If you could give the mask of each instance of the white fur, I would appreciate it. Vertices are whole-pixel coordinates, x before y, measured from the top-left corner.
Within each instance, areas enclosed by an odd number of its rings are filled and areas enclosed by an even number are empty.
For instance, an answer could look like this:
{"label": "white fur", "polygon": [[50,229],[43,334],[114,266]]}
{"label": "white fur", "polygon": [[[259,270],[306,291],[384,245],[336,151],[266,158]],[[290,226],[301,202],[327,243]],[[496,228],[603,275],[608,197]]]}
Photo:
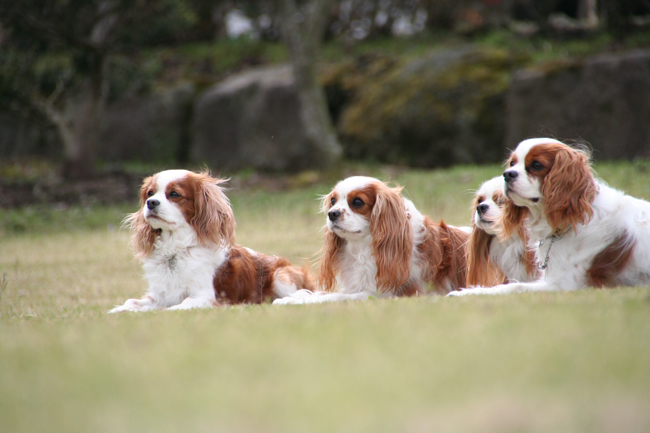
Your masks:
{"label": "white fur", "polygon": [[[273,304],[296,304],[330,302],[334,302],[346,300],[362,300],[371,297],[390,297],[390,294],[382,293],[378,290],[376,278],[377,270],[376,261],[372,254],[372,237],[370,231],[370,221],[365,217],[353,211],[348,204],[347,196],[354,191],[363,188],[369,184],[381,182],[375,178],[360,176],[354,176],[339,182],[334,189],[338,196],[338,200],[328,211],[341,211],[341,218],[335,222],[326,217],[326,228],[347,241],[344,245],[337,280],[338,293],[311,292],[303,290],[296,292],[292,297],[274,300]],[[422,268],[419,264],[417,246],[422,243],[425,235],[424,217],[416,208],[412,201],[404,198],[404,203],[414,234],[414,242],[412,246],[411,267],[411,280],[421,281]]]}
{"label": "white fur", "polygon": [[592,204],[594,215],[586,224],[578,224],[575,231],[570,227],[552,246],[548,237],[553,233],[544,215],[544,201],[538,180],[527,176],[524,165],[526,155],[531,148],[542,143],[557,142],[550,139],[536,139],[523,141],[515,151],[518,162],[508,170],[517,170],[518,176],[508,195],[517,205],[528,207],[530,215],[526,222],[533,239],[545,240],[537,253],[538,262],[543,263],[548,253],[548,266],[537,282],[504,284],[491,288],[478,288],[449,293],[450,297],[479,294],[499,294],[526,291],[576,290],[587,286],[587,272],[595,256],[602,251],[620,235],[626,232],[631,242],[637,241],[631,259],[624,271],[617,277],[616,283],[622,286],[645,285],[650,284],[650,203],[629,196],[597,181],[598,192]]}
{"label": "white fur", "polygon": [[208,308],[213,306],[216,300],[213,284],[213,278],[216,272],[228,257],[229,248],[218,245],[200,245],[194,229],[185,219],[179,208],[166,197],[165,193],[167,185],[186,176],[189,172],[182,170],[170,170],[159,173],[156,178],[156,193],[148,198],[158,200],[161,204],[152,211],[145,204],[143,208],[145,219],[153,228],[163,230],[155,243],[153,252],[142,260],[149,289],[144,299],[129,299],[121,306],[112,309],[110,313],[126,311],[147,311],[166,308],[172,309]]}
{"label": "white fur", "polygon": [[498,230],[496,223],[502,212],[501,207],[493,199],[495,192],[499,191],[503,192],[503,176],[498,176],[483,183],[477,192],[477,196],[482,196],[486,198],[480,203],[487,205],[488,209],[484,214],[486,219],[482,218],[481,214],[476,210],[474,214],[474,220],[476,227],[495,237],[491,240],[489,248],[489,256],[490,262],[499,268],[505,275],[509,282],[529,282],[532,278],[527,274],[525,265],[521,260],[526,248],[522,239],[516,234],[506,240],[502,241],[497,238]]}

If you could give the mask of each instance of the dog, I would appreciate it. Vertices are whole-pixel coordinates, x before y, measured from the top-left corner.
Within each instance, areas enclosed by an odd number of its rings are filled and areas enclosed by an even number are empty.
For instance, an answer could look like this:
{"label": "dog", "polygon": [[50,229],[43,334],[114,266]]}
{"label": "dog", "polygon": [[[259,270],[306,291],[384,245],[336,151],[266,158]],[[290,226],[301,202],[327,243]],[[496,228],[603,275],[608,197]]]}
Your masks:
{"label": "dog", "polygon": [[167,170],[145,179],[140,192],[140,209],[128,217],[126,222],[133,231],[131,244],[137,258],[141,260],[149,287],[143,299],[129,299],[123,305],[113,308],[110,313],[127,311],[178,310],[244,303],[260,303],[265,300],[288,296],[300,289],[313,290],[313,285],[307,271],[294,268],[286,258],[265,255],[235,244],[235,219],[228,199],[220,185],[226,181],[212,177],[208,172],[197,173],[184,170]]}
{"label": "dog", "polygon": [[532,282],[518,282],[500,285],[490,288],[475,288],[450,294],[456,296],[476,294],[496,294],[526,291],[543,291],[574,290],[587,287],[607,287],[645,285],[650,284],[650,203],[627,195],[608,186],[595,178],[590,165],[590,153],[586,150],[572,147],[549,137],[523,140],[510,155],[504,175],[504,192],[510,200],[505,204],[501,221],[504,238],[508,238],[520,230],[522,226],[528,227],[531,237],[539,241],[537,258],[542,274],[539,280]]}
{"label": "dog", "polygon": [[[311,303],[350,300],[362,300],[374,296],[411,296],[424,292],[426,284],[431,284],[436,292],[444,294],[464,286],[466,277],[465,245],[469,236],[467,232],[443,223],[437,224],[418,211],[412,202],[401,195],[402,188],[392,188],[375,178],[356,176],[340,181],[322,201],[322,211],[327,215],[318,282],[325,291],[314,293],[300,290],[290,297],[276,300],[273,304]],[[335,287],[338,279],[338,289],[337,293],[330,293]]]}
{"label": "dog", "polygon": [[475,194],[472,206],[473,216],[471,225],[472,229],[467,246],[467,257],[468,269],[466,287],[478,286],[489,287],[508,282],[526,282],[536,280],[539,274],[536,263],[534,247],[528,245],[528,232],[522,225],[509,239],[502,240],[498,239],[499,229],[499,221],[506,198],[503,192],[503,176],[498,176],[483,183]]}

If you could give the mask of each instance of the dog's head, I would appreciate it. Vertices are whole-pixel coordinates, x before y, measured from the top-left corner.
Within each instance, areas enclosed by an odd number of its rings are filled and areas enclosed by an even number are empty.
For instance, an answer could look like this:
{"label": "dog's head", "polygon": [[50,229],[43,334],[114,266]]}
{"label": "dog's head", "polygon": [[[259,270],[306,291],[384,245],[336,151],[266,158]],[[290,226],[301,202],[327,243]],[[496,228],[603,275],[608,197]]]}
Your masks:
{"label": "dog's head", "polygon": [[326,216],[326,231],[321,264],[320,283],[328,290],[332,289],[341,257],[338,253],[343,242],[369,242],[377,265],[377,288],[388,290],[404,283],[410,275],[410,262],[413,245],[413,232],[400,187],[392,188],[374,178],[359,176],[354,176],[339,182],[323,200],[322,209]]}
{"label": "dog's head", "polygon": [[504,208],[503,226],[505,234],[512,233],[528,214],[528,210],[534,210],[543,215],[553,230],[563,230],[570,226],[574,228],[578,224],[585,224],[593,214],[591,204],[597,192],[596,186],[589,162],[589,153],[585,150],[574,148],[556,140],[548,138],[537,138],[522,141],[512,153],[507,163],[507,167],[504,173],[504,192],[511,201]]}
{"label": "dog's head", "polygon": [[156,237],[164,231],[177,232],[186,230],[195,235],[198,244],[212,244],[234,245],[235,221],[229,201],[220,186],[225,180],[214,178],[207,173],[196,173],[184,170],[166,170],[145,179],[140,191],[140,210],[128,217],[127,221],[135,232],[132,242],[138,256],[144,257],[152,251]]}
{"label": "dog's head", "polygon": [[503,193],[503,178],[498,176],[483,183],[475,195],[472,207],[474,212],[473,223],[476,227],[490,235],[498,235],[498,230],[496,223],[500,218],[505,201],[505,197]]}

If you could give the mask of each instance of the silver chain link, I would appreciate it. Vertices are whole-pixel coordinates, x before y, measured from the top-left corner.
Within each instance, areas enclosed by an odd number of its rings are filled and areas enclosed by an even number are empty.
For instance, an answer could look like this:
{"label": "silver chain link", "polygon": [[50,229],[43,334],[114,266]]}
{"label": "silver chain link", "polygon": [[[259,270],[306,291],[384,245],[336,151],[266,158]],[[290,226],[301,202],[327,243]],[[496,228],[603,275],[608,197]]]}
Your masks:
{"label": "silver chain link", "polygon": [[566,232],[566,230],[562,232],[558,229],[552,234],[544,239],[539,241],[538,249],[541,249],[542,246],[547,239],[550,239],[549,247],[548,248],[543,264],[537,266],[540,270],[544,270],[547,268],[551,249],[553,244],[556,240],[561,238]]}

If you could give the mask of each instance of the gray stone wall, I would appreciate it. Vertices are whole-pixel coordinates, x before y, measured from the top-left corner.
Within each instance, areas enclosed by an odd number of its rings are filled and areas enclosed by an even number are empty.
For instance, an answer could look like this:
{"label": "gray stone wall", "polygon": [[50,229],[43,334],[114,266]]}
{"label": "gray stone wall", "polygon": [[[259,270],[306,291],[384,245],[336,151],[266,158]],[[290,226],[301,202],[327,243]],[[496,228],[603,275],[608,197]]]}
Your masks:
{"label": "gray stone wall", "polygon": [[[471,48],[452,51],[433,52],[387,71],[386,76],[357,80],[358,86],[339,109],[337,128],[350,156],[428,167],[458,163],[499,161],[522,139],[538,136],[551,136],[564,140],[582,140],[593,145],[595,160],[650,157],[650,49],[603,55],[579,61],[549,63],[513,72],[515,63],[508,54]],[[312,159],[300,115],[298,98],[290,65],[245,71],[200,93],[190,83],[144,96],[124,98],[108,106],[102,130],[101,160],[108,162],[135,160],[175,164],[182,154],[197,166],[204,164],[215,170],[233,171],[245,168],[285,171],[309,170]],[[4,159],[27,156],[60,157],[62,150],[54,129],[39,122],[0,112],[0,157]]]}
{"label": "gray stone wall", "polygon": [[196,163],[206,163],[211,166],[229,170],[235,170],[249,167],[258,169],[295,171],[310,168],[307,164],[311,157],[304,126],[300,116],[299,102],[291,66],[280,66],[254,70],[232,77],[204,92],[198,99],[195,105],[192,132],[191,160]]}
{"label": "gray stone wall", "polygon": [[558,65],[549,65],[545,68],[519,71],[514,75],[507,98],[507,133],[505,143],[507,147],[514,148],[518,142],[526,138],[538,136],[552,136],[562,140],[577,140],[586,141],[593,147],[595,160],[628,159],[636,157],[650,157],[650,51],[634,51],[618,55],[602,55],[584,61]]}

